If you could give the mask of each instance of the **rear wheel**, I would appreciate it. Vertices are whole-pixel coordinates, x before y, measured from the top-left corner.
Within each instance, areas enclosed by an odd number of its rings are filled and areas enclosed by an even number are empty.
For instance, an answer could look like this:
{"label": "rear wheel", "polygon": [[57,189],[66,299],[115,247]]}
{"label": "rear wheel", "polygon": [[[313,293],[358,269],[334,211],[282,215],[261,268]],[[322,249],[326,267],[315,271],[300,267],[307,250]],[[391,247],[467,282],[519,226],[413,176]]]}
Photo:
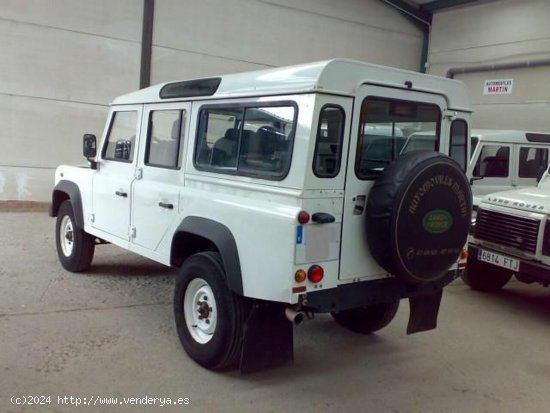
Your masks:
{"label": "rear wheel", "polygon": [[495,291],[500,289],[506,285],[511,278],[513,273],[476,260],[469,260],[467,264],[466,270],[462,273],[461,277],[464,282],[474,290],[485,291]]}
{"label": "rear wheel", "polygon": [[226,281],[224,268],[219,254],[214,252],[206,252],[196,254],[186,260],[180,271],[176,283],[174,299],[174,308],[177,331],[181,342],[185,350],[192,359],[204,367],[215,370],[234,366],[239,360],[241,354],[244,331],[244,322],[245,312],[244,299],[229,290]]}
{"label": "rear wheel", "polygon": [[392,321],[396,314],[399,306],[399,301],[396,302],[375,304],[364,307],[336,312],[331,313],[336,322],[354,332],[364,334],[369,334],[379,330],[387,326]]}
{"label": "rear wheel", "polygon": [[67,270],[73,272],[80,272],[86,270],[90,266],[95,250],[95,238],[83,230],[75,225],[74,213],[72,205],[70,201],[66,200],[59,207],[56,224],[56,246],[59,259],[63,267]]}

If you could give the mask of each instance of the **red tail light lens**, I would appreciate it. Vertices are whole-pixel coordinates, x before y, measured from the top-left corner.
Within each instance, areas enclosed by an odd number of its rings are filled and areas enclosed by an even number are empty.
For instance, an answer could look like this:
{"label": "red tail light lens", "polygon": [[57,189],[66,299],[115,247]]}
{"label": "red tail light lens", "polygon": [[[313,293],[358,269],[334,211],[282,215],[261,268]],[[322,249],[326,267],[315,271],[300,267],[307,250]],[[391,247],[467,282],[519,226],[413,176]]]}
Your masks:
{"label": "red tail light lens", "polygon": [[314,265],[309,268],[308,273],[308,278],[310,282],[314,283],[318,283],[323,279],[324,275],[324,271],[322,267],[317,265]]}
{"label": "red tail light lens", "polygon": [[310,219],[310,214],[306,211],[300,211],[298,215],[298,222],[303,225],[308,223]]}

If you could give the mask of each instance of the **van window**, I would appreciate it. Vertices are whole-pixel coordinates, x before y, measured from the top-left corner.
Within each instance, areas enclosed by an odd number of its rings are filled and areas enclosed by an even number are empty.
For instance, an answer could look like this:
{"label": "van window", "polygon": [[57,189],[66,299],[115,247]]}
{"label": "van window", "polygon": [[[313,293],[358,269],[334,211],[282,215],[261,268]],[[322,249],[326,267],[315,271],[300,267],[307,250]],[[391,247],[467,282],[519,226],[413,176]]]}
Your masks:
{"label": "van window", "polygon": [[148,138],[145,156],[145,165],[157,167],[169,168],[174,169],[179,168],[179,156],[183,131],[185,122],[185,111],[179,110],[159,110],[150,113],[149,123]]}
{"label": "van window", "polygon": [[463,170],[466,170],[467,146],[467,124],[464,120],[460,119],[453,121],[451,125],[450,140],[450,149],[449,156],[454,160],[461,166]]}
{"label": "van window", "polygon": [[200,113],[197,140],[195,152],[195,166],[199,169],[223,173],[265,177],[269,179],[283,179],[288,171],[290,164],[297,110],[294,104],[285,105],[279,104],[262,106],[238,106],[234,105],[203,108]]}
{"label": "van window", "polygon": [[331,178],[337,176],[340,170],[345,117],[344,110],[338,106],[327,105],[323,107],[320,113],[316,142],[313,167],[314,174],[318,177],[323,178]]}
{"label": "van window", "polygon": [[509,174],[509,167],[510,147],[498,145],[484,145],[481,150],[481,152],[473,172],[473,177],[507,177]]}
{"label": "van window", "polygon": [[389,163],[402,154],[414,150],[439,150],[439,144],[440,108],[436,104],[421,103],[374,97],[367,97],[362,103],[355,170],[359,179],[375,179]]}
{"label": "van window", "polygon": [[137,111],[120,111],[114,113],[112,119],[105,147],[104,147],[102,155],[104,159],[131,163],[133,161],[133,157],[137,130]]}
{"label": "van window", "polygon": [[548,149],[544,148],[526,147],[521,147],[519,153],[519,178],[539,178],[548,166]]}

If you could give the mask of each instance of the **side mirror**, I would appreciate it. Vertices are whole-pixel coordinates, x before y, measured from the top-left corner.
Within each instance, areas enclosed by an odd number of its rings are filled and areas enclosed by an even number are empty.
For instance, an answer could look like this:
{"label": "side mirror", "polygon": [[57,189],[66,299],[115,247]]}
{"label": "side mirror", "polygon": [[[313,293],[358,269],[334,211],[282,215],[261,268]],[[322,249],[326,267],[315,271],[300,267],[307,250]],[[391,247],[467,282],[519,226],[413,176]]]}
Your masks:
{"label": "side mirror", "polygon": [[85,134],[83,137],[83,154],[87,159],[91,158],[95,158],[95,157],[97,153],[97,149],[96,136],[92,134]]}
{"label": "side mirror", "polygon": [[480,180],[484,178],[483,176],[478,176],[480,177],[471,177],[469,182],[471,186],[475,181],[476,181]]}
{"label": "side mirror", "polygon": [[86,158],[91,164],[92,169],[97,169],[97,164],[93,158],[95,158],[97,153],[97,143],[96,136],[92,134],[85,134],[83,137],[83,154]]}

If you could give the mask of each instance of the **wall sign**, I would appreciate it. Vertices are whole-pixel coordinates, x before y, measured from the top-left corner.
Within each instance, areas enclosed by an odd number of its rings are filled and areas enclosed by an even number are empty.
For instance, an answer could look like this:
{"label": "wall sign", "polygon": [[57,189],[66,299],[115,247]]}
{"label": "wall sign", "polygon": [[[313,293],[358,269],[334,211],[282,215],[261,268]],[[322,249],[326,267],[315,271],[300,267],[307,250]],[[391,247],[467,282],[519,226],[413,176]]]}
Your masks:
{"label": "wall sign", "polygon": [[486,95],[493,95],[512,94],[513,85],[514,79],[492,79],[490,80],[485,80],[483,94]]}

